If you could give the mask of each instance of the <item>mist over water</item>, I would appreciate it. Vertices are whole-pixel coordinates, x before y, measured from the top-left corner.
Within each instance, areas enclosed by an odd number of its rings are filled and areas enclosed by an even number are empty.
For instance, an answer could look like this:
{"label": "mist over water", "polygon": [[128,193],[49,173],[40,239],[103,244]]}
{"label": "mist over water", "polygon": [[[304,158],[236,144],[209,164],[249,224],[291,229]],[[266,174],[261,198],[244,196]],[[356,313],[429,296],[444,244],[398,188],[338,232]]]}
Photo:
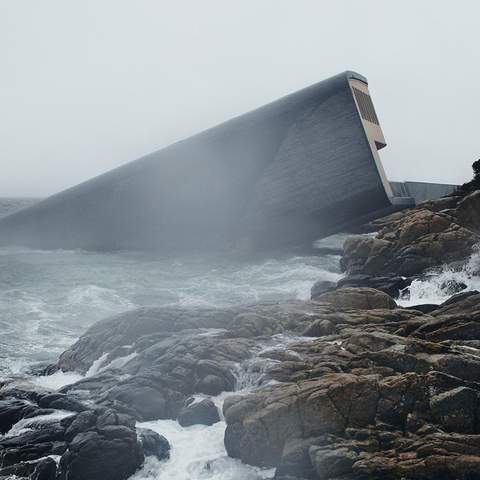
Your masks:
{"label": "mist over water", "polygon": [[[0,375],[21,374],[29,365],[39,362],[52,362],[92,324],[106,317],[142,306],[161,305],[205,306],[226,306],[259,302],[309,298],[311,287],[318,279],[336,281],[341,277],[338,255],[297,255],[244,261],[230,257],[189,256],[172,258],[153,253],[131,252],[90,252],[79,250],[62,250],[46,251],[9,247],[0,249],[0,326],[2,333],[0,344]],[[407,293],[397,302],[403,306],[425,303],[441,303],[451,295],[447,287],[451,281],[462,282],[469,289],[480,289],[477,273],[480,268],[480,254],[476,253],[464,267],[454,269],[447,266],[420,280],[415,280]],[[4,213],[32,203],[30,199],[0,199],[0,210]],[[340,248],[348,235],[344,234],[317,241],[315,247]]]}
{"label": "mist over water", "polygon": [[[171,258],[151,253],[129,252],[103,253],[59,250],[43,251],[9,247],[0,249],[0,327],[3,333],[0,343],[0,374],[21,373],[30,363],[55,361],[60,353],[70,345],[93,323],[108,316],[141,306],[156,305],[224,306],[265,301],[309,298],[311,285],[320,278],[335,281],[341,276],[338,265],[339,257],[334,255],[314,256],[292,256],[280,258],[265,258],[247,262],[225,257],[192,256],[179,258]],[[340,236],[321,242],[322,246],[340,247],[344,238]]]}

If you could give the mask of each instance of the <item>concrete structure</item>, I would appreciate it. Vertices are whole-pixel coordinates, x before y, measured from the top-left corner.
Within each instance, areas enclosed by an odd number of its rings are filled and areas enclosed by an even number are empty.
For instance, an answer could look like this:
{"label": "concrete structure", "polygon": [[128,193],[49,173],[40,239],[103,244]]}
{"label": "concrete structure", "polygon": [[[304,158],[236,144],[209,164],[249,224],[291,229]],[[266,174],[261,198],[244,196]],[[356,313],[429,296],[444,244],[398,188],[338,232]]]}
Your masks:
{"label": "concrete structure", "polygon": [[394,182],[390,182],[392,190],[396,197],[410,197],[414,199],[416,204],[423,202],[423,201],[435,199],[452,193],[459,185],[447,184],[441,184],[425,182],[405,181],[407,182]]}
{"label": "concrete structure", "polygon": [[[347,71],[116,169],[44,200],[33,206],[0,220],[0,243],[25,245],[40,248],[211,250],[247,246],[257,250],[302,244],[340,230],[345,226],[389,211],[397,201],[385,176],[378,153],[386,144],[369,94],[367,80],[359,74]],[[399,203],[412,204],[411,199],[404,199]]]}

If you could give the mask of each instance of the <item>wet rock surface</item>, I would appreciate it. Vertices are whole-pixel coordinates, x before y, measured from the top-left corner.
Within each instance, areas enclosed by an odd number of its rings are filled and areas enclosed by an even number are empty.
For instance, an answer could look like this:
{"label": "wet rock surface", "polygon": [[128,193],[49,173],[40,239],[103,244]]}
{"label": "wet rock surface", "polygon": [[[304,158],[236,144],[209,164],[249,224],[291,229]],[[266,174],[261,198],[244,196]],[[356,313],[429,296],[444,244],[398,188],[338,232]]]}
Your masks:
{"label": "wet rock surface", "polygon": [[[0,397],[0,478],[11,476],[41,480],[125,480],[141,467],[147,455],[163,461],[169,458],[169,440],[151,430],[135,428],[135,422],[162,419],[176,420],[182,427],[216,424],[223,413],[226,423],[224,442],[228,455],[255,466],[275,468],[275,480],[366,480],[385,479],[426,480],[453,479],[472,480],[480,477],[480,292],[467,290],[462,282],[451,282],[441,287],[453,295],[444,303],[401,308],[393,299],[426,269],[450,261],[464,260],[478,240],[478,192],[470,191],[468,196],[442,199],[374,221],[367,229],[380,229],[379,235],[347,239],[342,262],[347,274],[338,284],[318,282],[312,290],[312,301],[292,301],[225,308],[141,308],[96,323],[46,371],[77,371],[89,375],[57,392],[34,392],[3,385]],[[247,393],[236,392],[240,363],[256,371],[258,380]],[[221,413],[210,398],[229,391]],[[70,412],[59,419],[37,420],[60,410]]]}
{"label": "wet rock surface", "polygon": [[[257,345],[277,332],[292,333],[292,339],[284,350],[270,349],[261,352],[261,358],[270,360],[264,376],[278,383],[261,387],[249,394],[228,396],[223,408],[226,421],[225,445],[229,455],[252,465],[276,467],[278,479],[339,479],[403,478],[410,479],[475,478],[480,462],[479,400],[480,396],[480,331],[477,318],[480,314],[480,292],[463,292],[425,313],[419,310],[399,308],[384,292],[349,287],[346,293],[340,289],[314,301],[264,305],[228,311],[229,328],[206,332],[203,326],[195,330],[190,328],[132,342],[127,333],[118,336],[118,346],[105,337],[111,351],[105,345],[96,347],[114,359],[119,345],[135,345],[136,352],[122,350],[121,355],[128,360],[67,387],[58,395],[35,395],[15,393],[15,398],[2,398],[2,428],[8,430],[19,419],[47,411],[57,401],[74,406],[77,412],[66,418],[15,437],[7,437],[0,442],[2,468],[32,478],[34,473],[31,462],[52,454],[61,456],[54,478],[127,478],[141,466],[145,455],[168,458],[168,441],[153,432],[135,432],[134,420],[157,417],[177,418],[181,425],[212,424],[219,419],[215,405],[208,399],[187,403],[190,395],[235,389],[235,365],[258,354]],[[95,400],[96,410],[86,406],[86,396]],[[71,350],[79,354],[85,343],[81,340]],[[311,338],[294,336],[310,331]]]}
{"label": "wet rock surface", "polygon": [[375,237],[351,237],[345,242],[343,255],[341,263],[344,270],[351,275],[367,275],[374,276],[397,275],[410,276],[422,273],[425,269],[465,258],[472,252],[473,247],[479,240],[480,216],[476,213],[480,207],[480,191],[476,191],[465,197],[449,197],[435,201],[424,202],[415,208],[404,212],[399,212],[375,223],[379,230]]}
{"label": "wet rock surface", "polygon": [[[81,413],[72,412],[60,420],[54,417],[49,421],[35,421],[39,416],[47,413],[32,402],[29,409],[23,409],[19,415],[18,403],[7,398],[4,401],[4,410],[8,410],[7,403],[19,420],[28,421],[22,429],[8,433],[0,439],[0,476],[15,475],[20,478],[29,478],[38,480],[63,479],[126,479],[142,465],[144,458],[142,446],[138,439],[133,418],[108,409],[97,408],[90,410],[85,407]],[[13,393],[19,395],[19,391],[11,392],[3,392],[7,397]],[[55,456],[60,459],[58,465],[53,459],[47,456]],[[44,396],[39,398],[38,404],[42,402]],[[79,403],[72,400],[73,406]]]}
{"label": "wet rock surface", "polygon": [[345,310],[343,320],[336,323],[337,334],[291,344],[288,348],[298,353],[301,359],[294,368],[285,362],[273,368],[269,375],[282,382],[242,397],[234,397],[223,406],[227,425],[225,444],[230,455],[255,465],[276,466],[279,478],[289,475],[300,478],[337,479],[404,478],[409,479],[476,478],[480,459],[479,398],[480,351],[468,345],[480,339],[473,326],[479,313],[480,294],[476,292],[458,295],[429,314],[401,309],[387,310],[365,310],[362,315]]}

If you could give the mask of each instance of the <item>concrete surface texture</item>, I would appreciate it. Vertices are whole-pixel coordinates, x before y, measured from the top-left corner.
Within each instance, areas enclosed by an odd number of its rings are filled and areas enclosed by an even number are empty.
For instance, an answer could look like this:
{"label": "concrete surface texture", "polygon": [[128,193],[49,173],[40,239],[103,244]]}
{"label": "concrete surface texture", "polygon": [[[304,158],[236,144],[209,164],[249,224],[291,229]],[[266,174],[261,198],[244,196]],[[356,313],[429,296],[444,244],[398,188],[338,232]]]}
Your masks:
{"label": "concrete surface texture", "polygon": [[391,204],[372,146],[352,92],[351,80],[366,82],[365,78],[353,72],[344,72],[251,112],[238,117],[57,194],[0,220],[0,244],[18,244],[37,248],[144,249],[202,251],[244,247],[259,249],[306,243],[336,231],[355,220],[389,208]]}

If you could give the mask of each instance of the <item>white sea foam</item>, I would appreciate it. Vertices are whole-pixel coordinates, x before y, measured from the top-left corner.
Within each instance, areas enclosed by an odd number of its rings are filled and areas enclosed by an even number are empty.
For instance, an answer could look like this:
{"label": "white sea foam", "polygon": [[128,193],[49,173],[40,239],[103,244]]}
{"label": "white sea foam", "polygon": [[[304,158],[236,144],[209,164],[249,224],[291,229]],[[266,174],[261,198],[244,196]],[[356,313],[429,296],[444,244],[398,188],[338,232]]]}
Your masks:
{"label": "white sea foam", "polygon": [[2,438],[14,437],[31,430],[33,426],[41,424],[46,424],[59,421],[64,418],[74,415],[74,413],[62,410],[58,410],[46,415],[41,415],[30,418],[26,418],[22,419],[13,425],[10,429]]}
{"label": "white sea foam", "polygon": [[[211,426],[195,425],[188,427],[182,427],[174,420],[162,420],[138,423],[137,427],[148,428],[166,437],[171,445],[170,459],[161,462],[152,457],[147,457],[143,468],[129,479],[132,480],[156,480],[160,478],[164,480],[260,480],[273,478],[274,470],[257,468],[244,464],[239,460],[228,457],[224,444],[224,437],[226,424],[221,413],[221,421]],[[232,393],[225,392],[212,399],[221,412],[222,406],[225,398]],[[247,393],[247,389],[236,393]],[[205,397],[198,395],[197,401]]]}
{"label": "white sea foam", "polygon": [[96,374],[101,370],[105,363],[108,357],[108,353],[103,353],[97,360],[93,361],[92,365],[90,366],[85,375],[86,377],[90,377],[95,375]]}
{"label": "white sea foam", "polygon": [[76,372],[66,372],[58,371],[50,375],[44,376],[36,376],[31,378],[31,382],[35,385],[41,388],[48,390],[58,390],[64,386],[69,385],[78,381],[82,379],[84,376]]}
{"label": "white sea foam", "polygon": [[[161,462],[151,457],[147,459],[143,468],[133,476],[130,480],[212,480],[252,480],[271,479],[274,475],[274,469],[263,469],[246,465],[238,460],[228,457],[224,444],[224,437],[226,424],[223,418],[222,409],[225,398],[233,393],[225,392],[212,398],[221,415],[221,421],[211,426],[196,425],[184,428],[175,421],[169,420],[162,420],[139,423],[138,427],[148,428],[166,437],[171,444],[171,458]],[[235,373],[237,378],[235,394],[247,394],[264,382],[266,369],[275,361],[257,356],[239,364]],[[263,353],[272,348],[286,348],[288,343],[305,338],[283,335],[274,335],[258,346],[258,354]],[[201,395],[195,395],[196,402],[205,397]]]}
{"label": "white sea foam", "polygon": [[225,451],[223,440],[226,424],[222,421],[208,427],[199,425],[183,428],[176,421],[166,420],[142,423],[137,426],[151,429],[165,436],[172,445],[170,460],[160,462],[151,457],[147,459],[143,468],[133,476],[131,480],[155,480],[160,478],[165,480],[255,480],[273,478],[273,470],[264,470],[246,465],[239,461],[228,457]]}
{"label": "white sea foam", "polygon": [[433,271],[422,279],[414,280],[408,290],[401,297],[398,302],[401,306],[409,306],[426,303],[439,304],[447,300],[453,294],[448,286],[454,283],[467,285],[465,290],[480,290],[480,254],[477,250],[468,260],[463,267],[454,268],[450,266],[446,265],[436,271]]}

